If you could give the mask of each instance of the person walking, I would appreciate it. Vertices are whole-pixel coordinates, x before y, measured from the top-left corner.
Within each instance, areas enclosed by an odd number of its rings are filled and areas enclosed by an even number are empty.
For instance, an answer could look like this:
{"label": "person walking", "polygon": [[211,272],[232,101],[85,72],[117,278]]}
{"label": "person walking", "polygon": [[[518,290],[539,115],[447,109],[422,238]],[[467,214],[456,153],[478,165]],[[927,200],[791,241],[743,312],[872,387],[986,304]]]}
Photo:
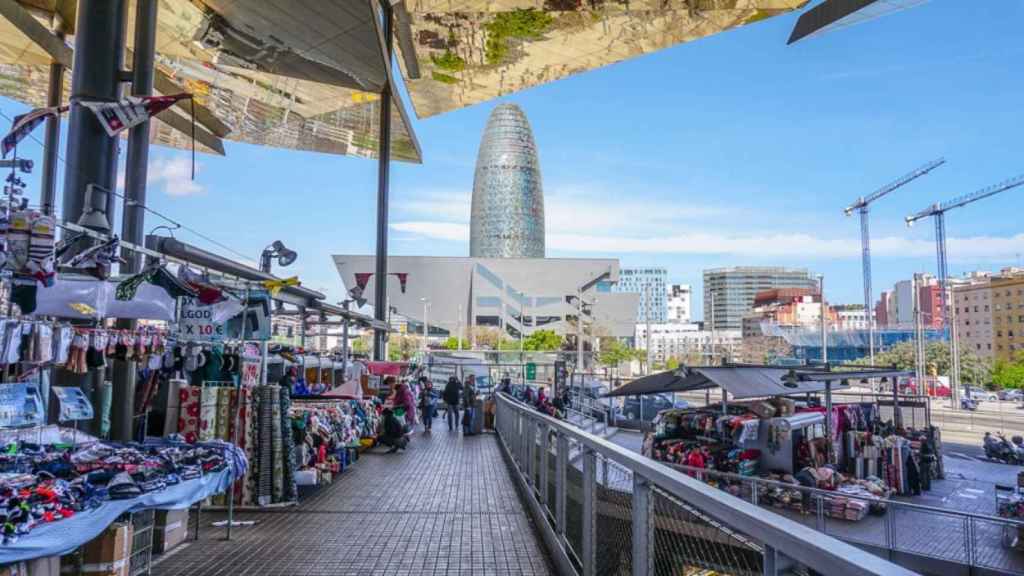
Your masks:
{"label": "person walking", "polygon": [[442,398],[445,404],[446,412],[446,419],[449,431],[454,431],[459,415],[459,403],[461,390],[461,386],[457,378],[454,375],[449,377],[448,381],[442,393]]}
{"label": "person walking", "polygon": [[464,435],[473,435],[473,430],[474,419],[476,416],[476,412],[475,408],[477,397],[477,392],[475,386],[475,375],[471,374],[466,377],[466,379],[463,387],[462,396],[464,411],[462,421]]}
{"label": "person walking", "polygon": [[436,402],[434,395],[432,383],[425,375],[420,378],[420,390],[419,405],[421,412],[421,417],[425,433],[431,432]]}

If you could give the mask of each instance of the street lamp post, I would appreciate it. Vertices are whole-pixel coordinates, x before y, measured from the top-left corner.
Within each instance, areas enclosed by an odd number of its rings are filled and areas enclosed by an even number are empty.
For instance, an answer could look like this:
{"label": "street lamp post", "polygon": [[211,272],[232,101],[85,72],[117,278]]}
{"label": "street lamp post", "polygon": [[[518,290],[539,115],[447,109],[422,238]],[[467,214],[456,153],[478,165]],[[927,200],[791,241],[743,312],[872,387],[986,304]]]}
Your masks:
{"label": "street lamp post", "polygon": [[827,316],[827,307],[824,292],[824,276],[820,274],[817,276],[819,284],[820,308],[821,317],[820,321],[822,356],[822,364],[828,364]]}
{"label": "street lamp post", "polygon": [[428,317],[430,302],[429,298],[420,298],[423,303],[423,347],[424,355],[426,355],[429,348],[428,343],[429,332]]}

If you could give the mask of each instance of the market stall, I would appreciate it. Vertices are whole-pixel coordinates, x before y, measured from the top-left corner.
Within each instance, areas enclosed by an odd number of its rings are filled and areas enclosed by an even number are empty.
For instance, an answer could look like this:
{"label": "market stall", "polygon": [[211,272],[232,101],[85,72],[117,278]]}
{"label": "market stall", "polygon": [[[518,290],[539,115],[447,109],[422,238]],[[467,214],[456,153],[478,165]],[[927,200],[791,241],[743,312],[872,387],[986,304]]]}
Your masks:
{"label": "market stall", "polygon": [[[834,381],[840,388],[846,384],[832,373],[774,367],[729,366],[683,370],[675,374],[666,373],[650,379],[642,379],[616,390],[612,395],[646,394],[720,386],[724,391],[722,403],[692,408],[663,410],[654,420],[653,431],[645,436],[643,451],[647,456],[682,467],[690,473],[711,481],[732,492],[752,489],[738,479],[747,477],[779,483],[763,494],[765,503],[791,505],[793,494],[801,494],[801,487],[813,487],[833,492],[822,503],[825,514],[838,519],[859,520],[890,494],[916,494],[929,489],[938,450],[937,429],[913,430],[882,421],[875,402],[832,404],[830,394]],[[794,505],[807,506],[802,497]]]}

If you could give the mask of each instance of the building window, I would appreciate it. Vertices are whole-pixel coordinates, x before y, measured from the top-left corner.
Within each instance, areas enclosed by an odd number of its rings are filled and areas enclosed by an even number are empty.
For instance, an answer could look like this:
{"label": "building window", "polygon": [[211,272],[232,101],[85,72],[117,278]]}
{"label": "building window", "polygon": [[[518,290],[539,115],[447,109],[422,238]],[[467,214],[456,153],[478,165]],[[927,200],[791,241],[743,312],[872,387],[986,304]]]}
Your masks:
{"label": "building window", "polygon": [[502,304],[502,300],[498,297],[479,297],[475,300],[478,307],[496,308],[500,308]]}
{"label": "building window", "polygon": [[476,324],[480,326],[500,326],[500,318],[497,316],[476,316]]}

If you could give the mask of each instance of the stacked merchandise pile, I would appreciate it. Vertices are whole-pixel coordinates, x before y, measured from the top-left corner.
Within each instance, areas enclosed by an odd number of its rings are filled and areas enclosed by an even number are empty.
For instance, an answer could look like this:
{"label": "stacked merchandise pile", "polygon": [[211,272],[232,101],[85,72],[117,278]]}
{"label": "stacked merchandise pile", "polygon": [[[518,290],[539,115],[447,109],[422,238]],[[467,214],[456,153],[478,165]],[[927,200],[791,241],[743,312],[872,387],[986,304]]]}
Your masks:
{"label": "stacked merchandise pile", "polygon": [[759,450],[742,448],[745,443],[757,440],[760,420],[744,406],[731,406],[729,415],[721,415],[721,409],[690,409],[665,411],[658,417],[655,434],[651,438],[649,452],[654,459],[692,467],[746,475],[756,475],[761,454]]}
{"label": "stacked merchandise pile", "polygon": [[344,400],[303,400],[291,405],[291,425],[296,448],[297,476],[301,485],[312,485],[329,483],[335,474],[340,473],[350,462],[353,450],[359,446],[359,423],[355,413],[358,402]]}
{"label": "stacked merchandise pile", "polygon": [[[222,442],[187,444],[178,439],[126,445],[102,442],[68,430],[61,430],[56,441],[51,437],[42,443],[19,440],[10,442],[0,456],[0,506],[4,546],[12,546],[24,537],[29,548],[33,531],[53,522],[79,517],[99,530],[124,511],[140,506],[144,495],[148,506],[161,499],[180,505],[180,498],[198,495],[202,497],[227,488],[233,468],[236,477],[243,475],[248,465],[243,453],[233,446]],[[223,476],[216,482],[204,482],[204,477]],[[83,440],[76,445],[65,440]]]}

